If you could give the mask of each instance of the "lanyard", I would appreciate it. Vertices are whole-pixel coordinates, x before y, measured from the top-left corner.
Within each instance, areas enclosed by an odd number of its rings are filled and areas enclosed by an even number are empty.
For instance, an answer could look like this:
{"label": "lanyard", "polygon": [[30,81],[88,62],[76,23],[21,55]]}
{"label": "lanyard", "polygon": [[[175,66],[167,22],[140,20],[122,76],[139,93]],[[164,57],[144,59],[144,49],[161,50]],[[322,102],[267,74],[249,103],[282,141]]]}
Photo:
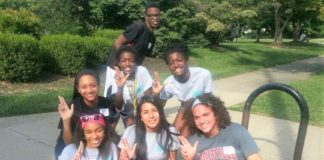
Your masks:
{"label": "lanyard", "polygon": [[136,91],[137,93],[136,86],[136,79],[134,79],[133,84],[133,91],[132,93],[131,88],[127,83],[127,87],[130,94],[134,110],[134,112],[136,112],[137,100],[137,96],[135,95],[137,95]]}
{"label": "lanyard", "polygon": [[137,103],[136,90],[137,92],[136,87],[136,79],[134,79],[134,83],[133,87],[134,85],[132,100],[134,108],[134,112],[136,112]]}

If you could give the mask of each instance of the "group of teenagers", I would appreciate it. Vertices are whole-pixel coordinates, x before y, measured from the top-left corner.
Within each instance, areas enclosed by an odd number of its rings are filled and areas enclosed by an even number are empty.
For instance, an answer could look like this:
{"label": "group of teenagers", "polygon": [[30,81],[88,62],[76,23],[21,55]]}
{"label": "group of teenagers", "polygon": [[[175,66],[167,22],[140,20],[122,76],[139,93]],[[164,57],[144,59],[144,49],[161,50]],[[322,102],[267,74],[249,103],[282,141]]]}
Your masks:
{"label": "group of teenagers", "polygon": [[[151,52],[155,42],[155,38],[151,31],[159,25],[159,9],[156,4],[152,3],[145,8],[145,22],[131,24],[122,35],[117,38],[114,44],[115,50],[109,57],[103,96],[100,96],[99,88],[100,80],[96,70],[88,69],[82,69],[75,77],[73,96],[71,101],[67,103],[64,97],[59,96],[58,110],[60,119],[58,127],[61,131],[57,139],[55,150],[56,159],[63,160],[171,160],[179,159],[190,160],[260,160],[259,149],[254,140],[245,128],[239,124],[233,123],[223,102],[217,97],[213,95],[213,81],[209,71],[199,67],[189,67],[189,51],[187,46],[181,43],[171,44],[164,53],[164,60],[172,75],[168,77],[161,83],[159,73],[155,72],[153,78],[145,67],[141,65],[147,52]],[[164,109],[167,100],[173,97],[180,101],[178,112],[172,125],[167,121]],[[116,125],[121,118],[125,129],[122,135],[116,134]],[[140,43],[134,43],[123,45],[131,41]]]}

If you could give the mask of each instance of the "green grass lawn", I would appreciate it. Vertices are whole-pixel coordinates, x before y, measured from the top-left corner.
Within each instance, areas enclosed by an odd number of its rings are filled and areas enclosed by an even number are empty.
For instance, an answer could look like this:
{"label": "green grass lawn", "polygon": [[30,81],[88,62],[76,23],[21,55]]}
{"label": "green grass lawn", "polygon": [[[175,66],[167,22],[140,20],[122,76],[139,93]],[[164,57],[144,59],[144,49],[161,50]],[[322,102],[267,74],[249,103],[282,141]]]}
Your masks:
{"label": "green grass lawn", "polygon": [[242,73],[256,70],[277,65],[292,62],[297,60],[311,57],[324,54],[324,50],[322,45],[317,44],[313,43],[308,44],[296,43],[284,43],[281,45],[275,45],[270,42],[263,42],[259,43],[251,42],[251,40],[242,40],[242,42],[236,43],[225,43],[220,45],[222,46],[215,48],[192,48],[190,56],[190,63],[194,66],[198,66],[203,67],[208,69],[212,72],[213,78],[217,79],[238,74]]}
{"label": "green grass lawn", "polygon": [[[279,91],[269,91],[264,93],[255,100],[251,108],[252,113],[285,119],[299,122],[300,118],[300,112],[298,106],[296,102],[291,96],[286,93]],[[324,71],[320,73],[310,77],[309,79],[294,82],[290,85],[303,95],[308,105],[309,109],[309,114],[310,124],[324,127],[324,84],[323,86],[324,78]],[[231,110],[242,111],[244,103],[230,107]]]}
{"label": "green grass lawn", "polygon": [[60,95],[64,96],[67,100],[71,98],[72,89],[58,89],[58,90],[42,92],[35,92],[19,93],[4,95],[0,95],[0,117],[18,115],[27,114],[38,113],[54,111],[57,111],[58,99],[58,95]]}
{"label": "green grass lawn", "polygon": [[311,37],[310,42],[313,43],[319,43],[324,45],[324,38],[320,38],[312,39]]}
{"label": "green grass lawn", "polygon": [[[292,43],[285,39],[282,45],[275,45],[269,40],[263,40],[259,43],[255,43],[254,40],[239,40],[238,43],[222,43],[219,47],[191,48],[190,57],[190,65],[203,67],[211,71],[214,79],[217,79],[242,73],[256,70],[268,67],[291,62],[297,60],[324,54],[323,45],[315,43],[306,44],[298,43]],[[30,90],[24,90],[24,88],[19,88],[22,84],[15,85],[15,87],[5,89],[6,85],[0,86],[0,117],[13,115],[37,113],[43,112],[56,111],[57,107],[57,95],[64,95],[68,99],[72,92],[72,86],[73,82],[70,81],[68,85],[64,85],[68,83],[63,80],[62,84],[58,85],[59,87],[48,86],[50,83],[42,85],[42,88],[34,87]],[[161,73],[162,80],[171,73]],[[10,91],[15,90],[14,93]]]}

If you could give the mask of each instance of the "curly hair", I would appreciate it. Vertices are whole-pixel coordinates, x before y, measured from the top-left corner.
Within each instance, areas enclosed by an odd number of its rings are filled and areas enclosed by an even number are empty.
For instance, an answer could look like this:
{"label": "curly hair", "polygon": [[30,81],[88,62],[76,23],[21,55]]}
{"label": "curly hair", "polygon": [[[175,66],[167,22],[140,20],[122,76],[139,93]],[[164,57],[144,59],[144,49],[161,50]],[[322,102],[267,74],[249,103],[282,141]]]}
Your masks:
{"label": "curly hair", "polygon": [[[196,98],[200,101],[199,104],[203,104],[206,106],[211,108],[216,118],[216,122],[218,127],[223,129],[230,125],[231,121],[231,119],[229,113],[224,105],[224,102],[219,98],[210,93],[206,93]],[[193,114],[192,113],[192,109],[189,109],[185,114],[184,118],[186,122],[186,123],[189,127],[189,129],[191,134],[197,133],[199,134],[203,134],[196,126],[194,122]]]}

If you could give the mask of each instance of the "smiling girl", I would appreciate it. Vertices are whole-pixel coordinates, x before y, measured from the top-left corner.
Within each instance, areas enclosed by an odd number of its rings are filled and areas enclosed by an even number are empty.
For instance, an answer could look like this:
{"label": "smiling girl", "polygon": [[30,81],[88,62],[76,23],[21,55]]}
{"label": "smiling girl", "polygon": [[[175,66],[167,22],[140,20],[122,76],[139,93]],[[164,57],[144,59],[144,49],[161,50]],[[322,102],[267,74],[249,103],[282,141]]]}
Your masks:
{"label": "smiling girl", "polygon": [[[74,137],[74,143],[66,146],[63,151],[58,160],[117,160],[118,158],[117,153],[117,149],[114,143],[112,143],[112,131],[107,125],[103,115],[101,114],[94,114],[90,115],[85,115],[81,116],[77,125]],[[76,147],[79,146],[79,148]]]}
{"label": "smiling girl", "polygon": [[89,114],[100,113],[104,115],[108,125],[114,128],[118,119],[119,119],[115,106],[112,99],[108,99],[104,97],[98,95],[99,91],[99,78],[97,72],[93,70],[89,69],[83,69],[77,74],[75,78],[74,91],[71,103],[68,105],[63,97],[59,96],[58,110],[60,114],[60,121],[58,127],[61,131],[59,136],[57,139],[57,143],[55,147],[55,153],[56,159],[66,145],[72,143],[73,137],[73,133],[77,123],[80,117],[85,114]]}
{"label": "smiling girl", "polygon": [[175,128],[170,126],[166,119],[165,115],[162,108],[158,103],[156,99],[152,96],[144,96],[138,105],[137,110],[137,116],[135,125],[128,127],[123,134],[122,139],[118,146],[121,148],[120,157],[121,160],[135,159],[138,160],[166,160],[164,159],[172,160],[176,160],[176,152],[179,147],[179,142]]}

